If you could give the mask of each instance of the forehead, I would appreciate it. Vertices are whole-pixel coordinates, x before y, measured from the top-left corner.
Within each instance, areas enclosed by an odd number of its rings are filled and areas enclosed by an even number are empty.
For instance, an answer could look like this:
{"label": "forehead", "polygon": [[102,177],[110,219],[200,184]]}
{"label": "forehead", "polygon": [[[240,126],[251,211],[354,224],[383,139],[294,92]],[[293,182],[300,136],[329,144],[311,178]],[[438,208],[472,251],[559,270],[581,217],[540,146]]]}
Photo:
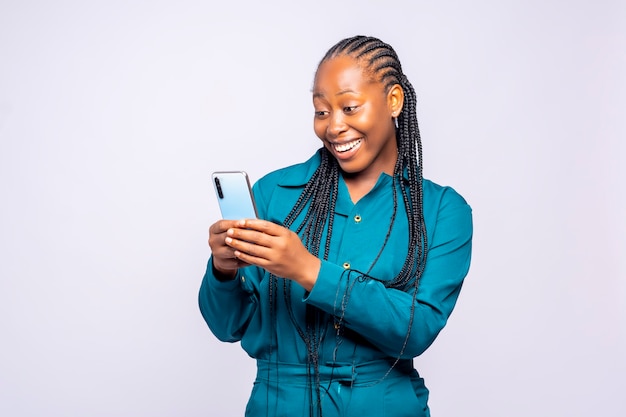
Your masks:
{"label": "forehead", "polygon": [[337,56],[321,63],[316,73],[313,90],[318,93],[322,93],[326,90],[345,90],[365,87],[367,85],[371,87],[374,81],[369,73],[360,65],[356,59],[348,56]]}

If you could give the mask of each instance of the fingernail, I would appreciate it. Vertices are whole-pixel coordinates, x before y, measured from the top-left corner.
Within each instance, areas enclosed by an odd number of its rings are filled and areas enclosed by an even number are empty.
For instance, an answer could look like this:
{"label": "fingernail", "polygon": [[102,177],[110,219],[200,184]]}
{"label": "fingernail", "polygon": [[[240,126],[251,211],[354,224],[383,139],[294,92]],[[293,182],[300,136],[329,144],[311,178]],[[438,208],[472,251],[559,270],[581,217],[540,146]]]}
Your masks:
{"label": "fingernail", "polygon": [[225,239],[225,241],[228,245],[229,244],[232,242],[232,238],[228,237]]}

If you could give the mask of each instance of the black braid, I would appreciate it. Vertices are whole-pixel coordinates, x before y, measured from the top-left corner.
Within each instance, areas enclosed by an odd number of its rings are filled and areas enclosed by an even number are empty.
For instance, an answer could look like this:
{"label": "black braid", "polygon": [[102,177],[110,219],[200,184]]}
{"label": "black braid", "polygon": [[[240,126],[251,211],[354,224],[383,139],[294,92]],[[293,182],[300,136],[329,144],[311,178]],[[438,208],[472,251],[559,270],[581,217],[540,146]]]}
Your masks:
{"label": "black braid", "polygon": [[[295,231],[300,235],[303,242],[311,253],[320,255],[326,260],[329,254],[330,242],[334,220],[334,214],[338,190],[338,181],[339,171],[337,162],[327,150],[323,149],[321,153],[321,160],[320,165],[304,188],[295,205],[283,222],[288,229],[308,206],[305,216]],[[307,360],[311,389],[309,393],[310,415],[313,416],[316,409],[321,417],[321,400],[319,362],[319,348],[321,341],[321,326],[324,321],[324,315],[322,311],[307,304],[305,318],[306,328],[302,329],[299,325],[292,308],[291,297],[292,280],[283,280],[283,295],[289,317],[300,337],[307,347]],[[272,297],[269,301],[272,320],[276,319],[275,311],[276,307],[275,301]],[[270,289],[275,288],[277,279],[272,273],[269,280]],[[327,237],[322,247],[322,238],[325,227],[327,231]],[[323,255],[319,252],[323,249]]]}
{"label": "black braid", "polygon": [[[395,85],[400,85],[404,93],[404,105],[397,119],[396,137],[398,144],[398,157],[394,171],[394,205],[389,228],[383,244],[374,262],[378,260],[390,236],[390,232],[397,212],[397,188],[401,189],[405,209],[408,217],[409,235],[408,252],[401,270],[397,276],[383,283],[387,288],[397,288],[407,290],[412,287],[413,298],[407,333],[400,352],[392,367],[399,361],[407,345],[414,319],[416,299],[419,282],[425,268],[427,252],[427,237],[423,209],[423,168],[421,139],[416,112],[417,102],[415,90],[402,70],[398,56],[391,46],[374,37],[356,36],[342,41],[328,51],[320,63],[342,55],[353,57],[366,73],[372,76],[374,81],[383,83],[386,93]],[[343,320],[347,303],[341,305],[340,325]],[[408,194],[405,186],[403,178],[405,171],[408,179]],[[368,275],[373,263],[362,277],[376,279]],[[345,300],[349,299],[348,293]],[[385,375],[389,375],[390,369]]]}
{"label": "black braid", "polygon": [[[405,96],[403,109],[398,117],[398,128],[396,134],[398,145],[398,158],[394,171],[394,185],[402,181],[405,171],[408,179],[408,194],[405,187],[401,185],[404,206],[408,216],[409,228],[409,245],[407,257],[399,274],[393,279],[385,282],[386,287],[407,289],[411,284],[416,292],[426,261],[427,241],[425,223],[423,215],[423,192],[422,147],[416,112],[417,103],[415,90],[403,72],[398,56],[391,46],[376,38],[363,36],[356,36],[341,41],[327,52],[320,64],[339,56],[346,55],[354,58],[367,74],[371,75],[375,81],[383,83],[386,93],[396,84],[402,87]],[[397,187],[394,187],[394,219],[397,208],[395,195]],[[385,240],[385,245],[389,237],[389,233]]]}
{"label": "black braid", "polygon": [[[402,199],[408,218],[409,243],[404,264],[398,275],[392,279],[383,282],[387,288],[412,289],[413,299],[407,335],[395,363],[403,354],[407,344],[414,317],[415,301],[420,278],[425,268],[427,249],[427,240],[423,209],[422,147],[416,113],[416,95],[413,87],[403,72],[398,56],[391,46],[374,37],[357,36],[342,40],[328,50],[319,65],[338,56],[351,56],[374,81],[382,83],[387,93],[394,85],[400,85],[404,93],[404,106],[397,120],[398,159],[394,168],[393,185],[393,211],[383,245],[366,273],[361,275],[362,279],[369,278],[369,272],[378,260],[389,239],[397,211],[398,201],[397,188],[401,189]],[[283,222],[285,227],[291,227],[297,218],[306,210],[303,220],[295,230],[301,237],[308,250],[326,260],[329,254],[340,171],[337,161],[326,149],[322,147],[320,165],[304,188],[295,205]],[[297,323],[291,307],[291,280],[285,280],[283,293],[290,318],[307,347],[310,385],[316,389],[310,391],[310,414],[322,415],[319,367],[319,347],[321,340],[321,329],[325,324],[324,312],[307,304],[306,311],[306,329],[302,329]],[[345,294],[345,301],[341,304],[340,325],[343,318],[349,294]],[[271,274],[269,284],[275,293],[276,277]],[[270,309],[275,310],[275,300],[271,296]],[[322,244],[321,239],[324,233],[326,228],[326,241]],[[408,180],[408,192],[404,179],[405,173]],[[317,407],[312,406],[315,400]]]}

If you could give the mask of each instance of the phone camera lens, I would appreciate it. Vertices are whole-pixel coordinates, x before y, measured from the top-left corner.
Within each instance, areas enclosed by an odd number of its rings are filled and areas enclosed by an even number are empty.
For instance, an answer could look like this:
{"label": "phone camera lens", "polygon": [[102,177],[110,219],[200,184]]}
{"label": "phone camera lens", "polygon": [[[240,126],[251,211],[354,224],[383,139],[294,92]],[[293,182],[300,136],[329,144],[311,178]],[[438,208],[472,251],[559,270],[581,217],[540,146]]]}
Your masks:
{"label": "phone camera lens", "polygon": [[222,199],[224,198],[223,192],[221,186],[219,179],[217,177],[214,179],[218,195],[219,198]]}

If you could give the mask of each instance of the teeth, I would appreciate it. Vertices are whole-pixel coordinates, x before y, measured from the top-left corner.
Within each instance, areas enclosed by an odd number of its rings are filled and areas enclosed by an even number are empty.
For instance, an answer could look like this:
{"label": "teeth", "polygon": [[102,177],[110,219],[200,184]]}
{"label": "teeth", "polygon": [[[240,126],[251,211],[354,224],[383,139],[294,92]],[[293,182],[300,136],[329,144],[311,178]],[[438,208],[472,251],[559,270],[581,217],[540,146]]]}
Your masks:
{"label": "teeth", "polygon": [[337,152],[345,152],[350,150],[357,146],[361,143],[361,139],[357,139],[357,140],[342,144],[333,144],[334,147]]}

